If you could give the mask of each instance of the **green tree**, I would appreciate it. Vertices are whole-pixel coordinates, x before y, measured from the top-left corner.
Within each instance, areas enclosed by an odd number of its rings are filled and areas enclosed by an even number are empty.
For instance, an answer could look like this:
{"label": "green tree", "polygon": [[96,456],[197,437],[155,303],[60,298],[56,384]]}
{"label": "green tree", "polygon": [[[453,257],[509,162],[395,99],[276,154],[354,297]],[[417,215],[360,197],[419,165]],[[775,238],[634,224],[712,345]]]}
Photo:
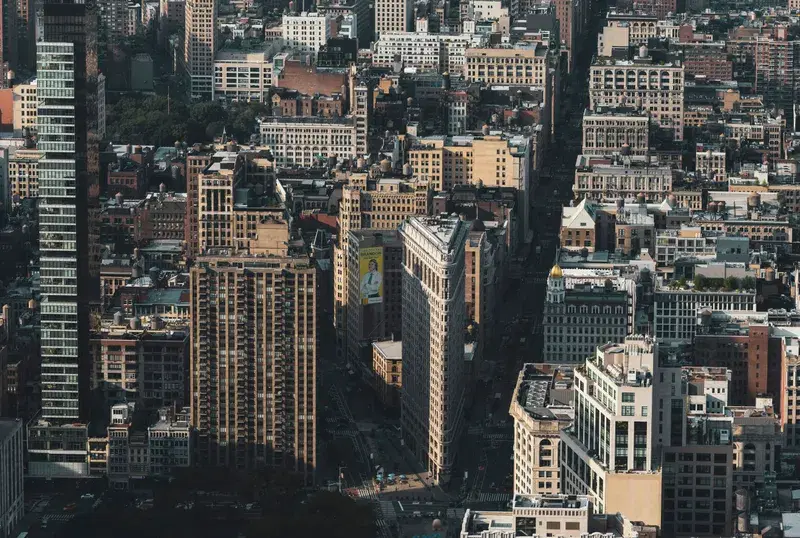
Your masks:
{"label": "green tree", "polygon": [[723,287],[726,290],[735,290],[739,288],[739,279],[732,276],[724,278]]}
{"label": "green tree", "polygon": [[696,275],[693,280],[694,287],[698,290],[704,290],[708,285],[708,280],[705,276],[701,275]]}
{"label": "green tree", "polygon": [[751,290],[756,288],[756,281],[753,277],[747,276],[742,279],[741,287],[747,290]]}

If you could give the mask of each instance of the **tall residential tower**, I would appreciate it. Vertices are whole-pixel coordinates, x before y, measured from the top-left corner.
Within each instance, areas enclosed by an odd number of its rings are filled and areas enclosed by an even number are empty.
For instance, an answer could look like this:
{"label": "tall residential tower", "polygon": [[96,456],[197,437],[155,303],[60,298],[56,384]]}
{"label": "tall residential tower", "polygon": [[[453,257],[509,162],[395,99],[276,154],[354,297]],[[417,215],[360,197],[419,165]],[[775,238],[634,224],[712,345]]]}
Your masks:
{"label": "tall residential tower", "polygon": [[184,56],[185,69],[189,77],[190,94],[192,98],[210,100],[213,96],[214,56],[216,50],[216,27],[217,3],[213,0],[187,0],[185,4],[185,33]]}

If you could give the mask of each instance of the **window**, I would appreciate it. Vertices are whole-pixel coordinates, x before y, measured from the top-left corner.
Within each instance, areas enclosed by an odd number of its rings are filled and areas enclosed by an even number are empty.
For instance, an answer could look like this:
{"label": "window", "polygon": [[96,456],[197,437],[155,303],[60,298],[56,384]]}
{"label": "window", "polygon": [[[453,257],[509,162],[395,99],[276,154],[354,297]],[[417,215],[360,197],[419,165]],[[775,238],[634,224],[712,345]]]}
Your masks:
{"label": "window", "polygon": [[623,392],[622,395],[622,402],[631,403],[635,401],[635,394],[633,393],[627,392]]}
{"label": "window", "polygon": [[641,416],[648,416],[648,406],[642,406],[641,409]]}
{"label": "window", "polygon": [[625,405],[627,406],[622,406],[622,416],[634,416],[635,414],[635,406],[629,406]]}

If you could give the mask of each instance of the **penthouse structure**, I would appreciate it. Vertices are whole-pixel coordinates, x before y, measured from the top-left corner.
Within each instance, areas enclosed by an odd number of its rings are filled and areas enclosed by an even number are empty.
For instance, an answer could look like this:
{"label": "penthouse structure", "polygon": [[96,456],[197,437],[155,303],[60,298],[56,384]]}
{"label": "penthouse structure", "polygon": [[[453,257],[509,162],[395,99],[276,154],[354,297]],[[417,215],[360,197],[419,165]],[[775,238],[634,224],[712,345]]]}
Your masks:
{"label": "penthouse structure", "polygon": [[400,228],[403,241],[403,389],[401,405],[402,434],[406,445],[423,462],[436,482],[445,483],[449,481],[463,424],[464,380],[465,281],[464,250],[469,226],[456,217],[423,218],[415,217],[403,223]]}
{"label": "penthouse structure", "polygon": [[571,382],[564,379],[560,372],[545,372],[540,370],[533,364],[526,364],[520,372],[512,398],[509,413],[514,421],[514,495],[546,495],[557,494],[560,490],[560,468],[558,458],[560,447],[560,430],[570,425],[573,417]]}
{"label": "penthouse structure", "polygon": [[684,68],[678,59],[669,58],[664,61],[656,61],[650,55],[646,46],[641,46],[638,55],[631,60],[624,60],[607,57],[598,57],[591,67],[589,85],[590,107],[594,110],[601,106],[617,106],[633,102],[636,107],[647,111],[657,124],[672,131],[675,140],[683,140],[684,82]]}

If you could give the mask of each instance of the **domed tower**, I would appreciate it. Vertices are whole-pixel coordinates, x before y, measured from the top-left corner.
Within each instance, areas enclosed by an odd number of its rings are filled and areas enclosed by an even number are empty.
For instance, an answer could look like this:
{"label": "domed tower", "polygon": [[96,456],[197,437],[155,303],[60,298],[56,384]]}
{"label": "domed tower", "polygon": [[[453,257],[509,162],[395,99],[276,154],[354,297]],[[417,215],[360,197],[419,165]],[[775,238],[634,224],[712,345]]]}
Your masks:
{"label": "domed tower", "polygon": [[549,303],[563,303],[565,298],[565,287],[562,269],[558,264],[554,265],[549,274],[547,281],[547,292],[546,301]]}

